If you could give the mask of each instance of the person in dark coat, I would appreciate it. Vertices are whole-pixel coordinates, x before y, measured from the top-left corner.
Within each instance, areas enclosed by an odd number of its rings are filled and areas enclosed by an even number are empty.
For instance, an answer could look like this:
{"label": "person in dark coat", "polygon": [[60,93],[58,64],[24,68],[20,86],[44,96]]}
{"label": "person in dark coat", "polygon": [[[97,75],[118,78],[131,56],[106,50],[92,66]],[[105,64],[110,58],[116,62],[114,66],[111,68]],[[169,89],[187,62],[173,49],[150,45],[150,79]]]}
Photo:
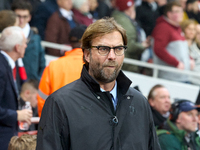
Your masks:
{"label": "person in dark coat", "polygon": [[0,38],[0,45],[1,49],[0,54],[0,104],[0,144],[1,150],[7,150],[9,141],[10,141],[11,137],[18,134],[18,121],[24,121],[28,123],[29,125],[31,124],[32,110],[28,110],[26,109],[22,110],[18,110],[18,94],[16,86],[16,81],[13,76],[12,71],[15,67],[15,61],[19,58],[23,57],[25,50],[26,46],[26,40],[24,35],[22,31],[19,27],[8,27],[4,29]]}
{"label": "person in dark coat", "polygon": [[158,143],[151,112],[148,102],[144,96],[141,93],[130,87],[131,82],[121,70],[124,58],[124,53],[126,49],[127,39],[125,30],[112,18],[104,18],[97,21],[89,26],[84,33],[81,40],[84,55],[83,56],[85,63],[83,67],[80,79],[77,80],[61,88],[48,97],[46,101],[43,109],[39,126],[36,150],[53,150],[58,149],[71,150],[117,150],[122,149],[129,150],[133,149],[138,150],[160,150],[160,147]]}
{"label": "person in dark coat", "polygon": [[146,34],[146,36],[150,36],[156,24],[156,20],[160,15],[159,8],[156,2],[154,1],[156,0],[143,0],[141,5],[137,7],[136,8],[136,19],[140,24],[141,26],[144,30]]}
{"label": "person in dark coat", "polygon": [[[48,20],[45,32],[45,39],[46,41],[55,43],[62,44],[70,45],[69,38],[69,34],[71,30],[72,29],[78,25],[77,21],[74,16],[73,12],[71,11],[72,7],[72,0],[57,0],[57,3],[59,7],[59,10],[58,10],[52,14],[52,15]],[[64,52],[57,49],[50,48],[46,48],[46,53],[50,55],[57,56],[63,56],[64,54]]]}
{"label": "person in dark coat", "polygon": [[47,22],[50,17],[58,8],[56,1],[57,0],[45,0],[45,2],[40,3],[35,10],[34,15],[33,13],[33,18],[31,20],[30,25],[36,27],[38,29],[39,33],[40,36],[43,41],[45,36],[45,31],[47,23]]}

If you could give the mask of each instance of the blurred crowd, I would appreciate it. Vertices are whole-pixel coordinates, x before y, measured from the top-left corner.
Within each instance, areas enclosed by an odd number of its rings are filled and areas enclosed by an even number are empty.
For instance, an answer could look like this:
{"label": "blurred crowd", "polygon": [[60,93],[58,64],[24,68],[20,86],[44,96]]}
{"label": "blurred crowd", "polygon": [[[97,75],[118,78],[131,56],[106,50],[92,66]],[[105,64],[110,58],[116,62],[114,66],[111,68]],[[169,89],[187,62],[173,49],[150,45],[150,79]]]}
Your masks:
{"label": "blurred crowd", "polygon": [[[19,55],[18,48],[16,48],[14,66],[11,65],[16,93],[18,101],[16,110],[21,110],[16,113],[22,117],[15,120],[19,121],[30,122],[31,117],[41,116],[43,106],[47,97],[55,91],[65,85],[79,78],[83,63],[83,54],[80,41],[85,30],[90,24],[103,17],[113,17],[126,31],[128,39],[127,51],[125,53],[125,57],[165,66],[173,67],[182,70],[192,70],[198,74],[200,71],[200,2],[196,0],[102,0],[1,0],[0,5],[0,31],[3,37],[7,35],[4,29],[14,26],[18,26],[22,31],[26,39],[23,55]],[[176,100],[171,106],[170,95],[167,89],[162,85],[155,85],[151,90],[147,98],[152,110],[155,125],[160,144],[163,150],[191,148],[191,150],[195,150],[200,149],[200,134],[198,130],[200,126],[200,122],[198,113],[199,107],[188,100]],[[159,71],[158,76],[164,79],[186,83],[200,85],[200,78],[178,73],[171,73],[164,71]],[[59,50],[54,48],[44,48],[40,45],[42,40],[54,43],[71,46],[72,50],[68,51]],[[124,70],[148,75],[152,75],[152,71],[148,69],[128,64],[124,64],[122,68]],[[45,64],[45,54],[61,57],[56,60],[51,62],[47,67]],[[0,91],[0,115],[6,113],[4,109],[3,95]],[[28,112],[23,111],[22,108],[26,101],[30,101],[32,109]],[[2,58],[7,57],[3,50],[8,42],[2,43],[0,45],[2,52]],[[37,130],[37,125],[31,125],[28,130]],[[10,56],[14,56],[9,50],[5,52]],[[0,126],[5,119],[0,116]],[[16,138],[12,138],[10,142],[17,141]],[[1,135],[0,136],[0,143],[3,143]],[[0,133],[4,129],[0,127]],[[11,135],[7,137],[10,139]],[[9,146],[11,150],[11,143]]]}

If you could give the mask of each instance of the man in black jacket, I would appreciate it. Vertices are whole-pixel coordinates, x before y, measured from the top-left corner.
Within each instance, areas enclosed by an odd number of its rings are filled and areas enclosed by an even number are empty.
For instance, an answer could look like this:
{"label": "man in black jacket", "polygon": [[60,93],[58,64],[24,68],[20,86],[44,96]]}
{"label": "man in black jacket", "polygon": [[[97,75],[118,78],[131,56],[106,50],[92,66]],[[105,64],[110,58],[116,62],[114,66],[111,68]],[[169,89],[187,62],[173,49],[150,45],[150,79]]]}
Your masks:
{"label": "man in black jacket", "polygon": [[130,88],[131,82],[123,73],[121,70],[124,58],[124,53],[126,49],[127,39],[125,30],[115,22],[113,18],[105,18],[97,21],[89,26],[86,30],[81,39],[83,52],[84,52],[83,58],[85,62],[80,79],[77,80],[63,87],[48,97],[44,105],[39,126],[37,142],[37,150],[54,150],[58,149],[69,150],[71,149],[76,150],[159,150],[160,148],[158,143],[151,112],[148,102],[141,94],[132,88]]}

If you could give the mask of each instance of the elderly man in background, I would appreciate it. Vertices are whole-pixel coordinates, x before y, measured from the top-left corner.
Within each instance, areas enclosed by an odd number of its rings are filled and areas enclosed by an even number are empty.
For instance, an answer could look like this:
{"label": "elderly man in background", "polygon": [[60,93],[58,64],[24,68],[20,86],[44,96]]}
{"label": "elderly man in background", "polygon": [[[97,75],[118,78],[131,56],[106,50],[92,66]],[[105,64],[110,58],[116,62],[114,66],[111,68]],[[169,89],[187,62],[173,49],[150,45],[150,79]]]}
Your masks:
{"label": "elderly man in background", "polygon": [[158,128],[162,128],[166,121],[169,116],[170,113],[169,112],[171,106],[170,97],[169,91],[162,85],[158,84],[154,86],[153,86],[150,91],[148,97],[148,101],[151,107],[152,112],[155,126]]}
{"label": "elderly man in background", "polygon": [[27,46],[26,43],[26,39],[24,35],[22,30],[18,27],[8,27],[4,29],[0,38],[0,50],[1,48],[0,55],[0,108],[0,140],[1,150],[7,150],[9,141],[12,136],[17,135],[18,131],[18,125],[17,121],[24,121],[28,123],[29,124],[31,124],[32,110],[28,110],[26,109],[22,110],[18,110],[18,95],[16,83],[15,79],[12,73],[12,71],[15,67],[15,62],[18,58],[22,58],[24,56],[25,50]]}

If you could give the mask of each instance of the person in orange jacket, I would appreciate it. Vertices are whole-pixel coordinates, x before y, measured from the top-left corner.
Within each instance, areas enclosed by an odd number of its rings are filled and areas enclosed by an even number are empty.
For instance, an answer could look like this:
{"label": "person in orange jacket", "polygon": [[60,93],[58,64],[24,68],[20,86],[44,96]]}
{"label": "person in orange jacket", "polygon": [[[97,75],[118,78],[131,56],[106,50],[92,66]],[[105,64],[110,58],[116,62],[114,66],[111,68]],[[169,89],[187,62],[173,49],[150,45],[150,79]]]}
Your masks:
{"label": "person in orange jacket", "polygon": [[39,91],[37,96],[38,102],[38,114],[40,118],[45,101],[50,94],[69,83],[70,83],[74,81],[80,77],[83,65],[83,54],[80,41],[83,34],[86,28],[87,27],[82,25],[76,27],[72,29],[69,35],[69,40],[71,45],[73,49],[70,51],[65,52],[65,55],[55,60],[50,62],[49,64],[44,70],[39,86]]}

